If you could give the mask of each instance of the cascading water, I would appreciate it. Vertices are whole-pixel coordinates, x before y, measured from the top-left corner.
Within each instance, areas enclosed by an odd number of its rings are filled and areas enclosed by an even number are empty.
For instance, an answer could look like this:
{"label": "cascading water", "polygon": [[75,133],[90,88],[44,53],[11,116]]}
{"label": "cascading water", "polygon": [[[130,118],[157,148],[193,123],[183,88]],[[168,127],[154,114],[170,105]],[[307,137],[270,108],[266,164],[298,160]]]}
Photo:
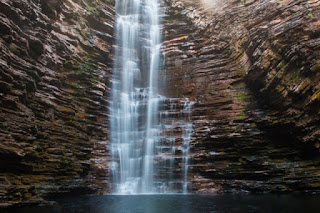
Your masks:
{"label": "cascading water", "polygon": [[154,172],[153,168],[154,148],[155,144],[159,139],[160,128],[158,118],[158,108],[160,97],[158,93],[157,83],[159,66],[160,50],[159,2],[156,0],[117,0],[116,7],[117,18],[116,22],[117,38],[117,45],[115,53],[114,73],[112,89],[111,118],[111,131],[112,151],[113,159],[119,159],[114,161],[113,168],[113,177],[116,187],[115,192],[122,194],[156,193],[153,177]]}
{"label": "cascading water", "polygon": [[184,122],[185,126],[183,128],[183,135],[182,133],[183,144],[182,149],[183,147],[183,154],[184,168],[184,172],[183,177],[184,175],[183,192],[185,195],[188,191],[188,176],[189,156],[190,146],[191,136],[193,132],[193,129],[191,121],[191,111],[194,103],[190,101],[187,99],[184,104],[183,112],[186,114],[186,122]]}
{"label": "cascading water", "polygon": [[[158,82],[159,77],[161,37],[160,22],[160,4],[158,0],[116,0],[116,31],[117,41],[115,49],[115,56],[112,86],[112,93],[110,109],[111,139],[111,151],[113,160],[111,166],[114,184],[114,191],[118,194],[144,194],[186,192],[188,185],[187,181],[189,154],[189,144],[192,131],[192,126],[190,119],[191,103],[186,101],[183,110],[178,112],[179,116],[173,120],[179,128],[184,129],[180,135],[184,144],[175,145],[176,136],[170,136],[166,134],[166,129],[164,124],[168,119],[163,123],[161,119],[164,112],[159,110],[161,104],[162,109],[168,99],[159,95]],[[176,122],[186,110],[190,114],[182,122]],[[176,150],[181,150],[180,154],[176,155]],[[177,157],[179,164],[174,163]],[[180,169],[175,168],[180,166]]]}
{"label": "cascading water", "polygon": [[184,99],[172,98],[166,100],[169,107],[166,111],[160,112],[161,122],[163,129],[163,137],[165,137],[164,141],[167,141],[167,144],[170,145],[168,151],[165,151],[161,154],[166,155],[167,161],[167,165],[161,165],[168,168],[166,172],[168,173],[167,180],[168,186],[166,186],[169,191],[180,192],[187,194],[189,186],[188,177],[188,171],[190,155],[190,148],[191,136],[193,132],[193,127],[191,119],[191,113],[194,103],[187,98]]}

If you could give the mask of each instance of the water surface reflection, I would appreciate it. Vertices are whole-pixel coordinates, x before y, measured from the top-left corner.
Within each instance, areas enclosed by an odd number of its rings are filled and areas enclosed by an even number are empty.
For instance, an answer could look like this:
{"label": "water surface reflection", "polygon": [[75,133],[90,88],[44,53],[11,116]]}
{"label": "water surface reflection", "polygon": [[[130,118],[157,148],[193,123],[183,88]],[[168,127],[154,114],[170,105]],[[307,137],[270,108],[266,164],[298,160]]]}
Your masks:
{"label": "water surface reflection", "polygon": [[114,195],[104,196],[86,196],[62,198],[56,199],[59,204],[51,206],[29,207],[13,209],[7,212],[27,213],[60,212],[66,212],[70,213],[74,212],[93,213],[195,213],[199,212],[218,213],[230,213],[234,212],[245,213],[251,212],[284,213],[318,212],[320,201],[320,195],[268,195],[227,194],[223,195],[149,195],[127,196],[118,196]]}

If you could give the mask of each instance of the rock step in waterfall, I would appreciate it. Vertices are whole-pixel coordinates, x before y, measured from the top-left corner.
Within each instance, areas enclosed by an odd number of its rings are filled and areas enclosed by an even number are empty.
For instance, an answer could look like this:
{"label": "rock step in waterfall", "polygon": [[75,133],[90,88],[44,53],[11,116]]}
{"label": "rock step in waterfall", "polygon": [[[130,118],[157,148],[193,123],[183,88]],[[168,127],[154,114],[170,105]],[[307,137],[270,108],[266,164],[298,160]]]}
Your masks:
{"label": "rock step in waterfall", "polygon": [[190,146],[191,136],[193,132],[193,128],[191,120],[191,116],[192,108],[194,103],[188,99],[168,98],[166,101],[167,109],[160,112],[160,117],[162,128],[163,141],[167,144],[161,147],[161,154],[165,156],[164,159],[165,164],[159,165],[163,168],[168,168],[165,174],[167,174],[167,180],[169,180],[167,188],[168,188],[170,192],[180,192],[187,193],[189,184],[187,176],[188,176],[188,170],[190,155]]}
{"label": "rock step in waterfall", "polygon": [[[110,112],[111,112],[111,151],[113,160],[111,168],[114,185],[114,192],[118,194],[145,194],[187,192],[188,182],[187,178],[189,157],[189,144],[192,131],[192,125],[190,121],[190,116],[192,104],[188,99],[167,99],[159,94],[158,82],[161,59],[160,54],[161,41],[160,18],[160,4],[158,0],[117,0],[116,5],[116,31],[117,41],[115,49],[115,55]],[[177,137],[180,133],[180,142]],[[181,108],[174,109],[177,105]]]}

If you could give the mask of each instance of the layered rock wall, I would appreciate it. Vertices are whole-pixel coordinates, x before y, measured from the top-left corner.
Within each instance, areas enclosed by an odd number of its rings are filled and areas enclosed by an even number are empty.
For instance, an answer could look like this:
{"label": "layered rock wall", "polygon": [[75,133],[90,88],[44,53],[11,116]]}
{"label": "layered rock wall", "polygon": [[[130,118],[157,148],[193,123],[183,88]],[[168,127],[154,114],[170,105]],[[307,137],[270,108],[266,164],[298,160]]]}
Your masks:
{"label": "layered rock wall", "polygon": [[108,99],[110,88],[110,83],[113,36],[114,15],[113,0],[7,0],[1,0],[0,7],[0,132],[0,195],[1,205],[30,201],[38,202],[41,197],[49,193],[71,192],[82,193],[104,193],[108,188],[109,176],[107,167],[108,113]]}
{"label": "layered rock wall", "polygon": [[167,1],[167,15],[165,21],[165,40],[163,50],[167,69],[164,75],[168,86],[165,92],[168,97],[187,98],[195,102],[192,114],[194,130],[190,153],[192,160],[188,179],[192,182],[192,190],[199,192],[240,191],[290,191],[319,190],[319,97],[319,62],[320,2],[314,1],[219,1],[221,8],[201,8],[201,1],[182,1]]}
{"label": "layered rock wall", "polygon": [[[163,5],[166,13],[164,17],[163,70],[163,94],[171,100],[189,100],[194,102],[191,119],[193,124],[188,175],[190,191],[201,192],[251,191],[270,191],[279,192],[320,190],[319,127],[320,2],[316,0],[292,0],[270,1],[266,0],[226,1],[220,0],[214,1],[166,0]],[[114,0],[2,0],[0,4],[0,163],[0,195],[1,205],[25,202],[38,202],[46,194],[67,192],[84,193],[105,193],[109,190],[110,176],[108,166],[108,98],[110,94],[114,16]],[[181,175],[183,162],[182,158],[177,162],[177,182]],[[177,145],[181,144],[181,128],[176,128]]]}

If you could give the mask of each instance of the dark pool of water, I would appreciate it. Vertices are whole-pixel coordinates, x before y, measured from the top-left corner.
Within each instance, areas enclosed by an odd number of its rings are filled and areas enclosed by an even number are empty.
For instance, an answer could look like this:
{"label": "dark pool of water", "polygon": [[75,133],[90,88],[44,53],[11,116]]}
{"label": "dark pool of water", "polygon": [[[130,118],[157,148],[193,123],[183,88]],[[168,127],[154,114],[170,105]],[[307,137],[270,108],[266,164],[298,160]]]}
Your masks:
{"label": "dark pool of water", "polygon": [[242,213],[255,212],[278,213],[316,213],[320,212],[320,195],[270,195],[227,194],[223,195],[153,195],[123,196],[112,195],[104,196],[85,196],[62,198],[56,199],[58,205],[48,206],[25,207],[7,210],[4,212],[27,213],[39,213],[62,212],[71,213],[75,212],[84,213],[171,213],[195,213],[199,212],[218,213],[230,213],[237,212]]}

